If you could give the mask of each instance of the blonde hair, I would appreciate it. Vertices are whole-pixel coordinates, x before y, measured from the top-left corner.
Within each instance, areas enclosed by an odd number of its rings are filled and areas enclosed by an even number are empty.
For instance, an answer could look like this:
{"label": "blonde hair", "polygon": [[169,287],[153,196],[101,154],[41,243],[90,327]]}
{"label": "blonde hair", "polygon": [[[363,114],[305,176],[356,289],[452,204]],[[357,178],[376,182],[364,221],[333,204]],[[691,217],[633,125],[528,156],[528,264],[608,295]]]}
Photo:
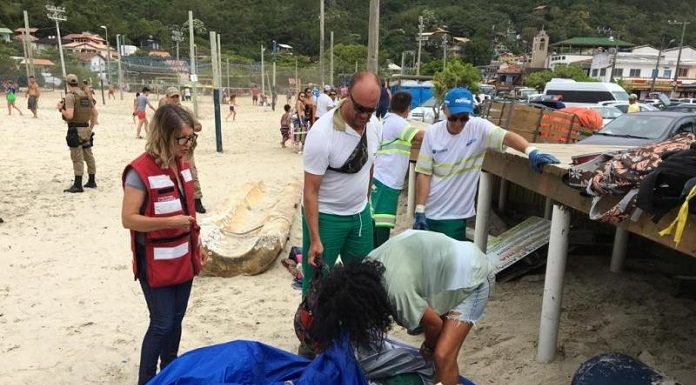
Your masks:
{"label": "blonde hair", "polygon": [[193,129],[195,121],[192,115],[185,109],[177,105],[169,104],[165,104],[157,109],[150,124],[147,142],[145,147],[145,151],[152,156],[161,167],[168,168],[171,162],[176,161],[172,152],[172,141],[174,136],[180,132],[183,125],[187,125]]}

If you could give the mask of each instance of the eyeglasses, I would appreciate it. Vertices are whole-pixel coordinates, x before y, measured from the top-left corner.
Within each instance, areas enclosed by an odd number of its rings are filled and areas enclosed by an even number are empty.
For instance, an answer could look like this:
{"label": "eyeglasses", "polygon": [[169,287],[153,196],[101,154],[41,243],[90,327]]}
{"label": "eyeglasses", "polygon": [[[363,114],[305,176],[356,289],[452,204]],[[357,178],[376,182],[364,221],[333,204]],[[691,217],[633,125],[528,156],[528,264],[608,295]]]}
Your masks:
{"label": "eyeglasses", "polygon": [[181,146],[183,146],[189,143],[189,142],[194,143],[195,143],[198,136],[198,135],[194,133],[194,134],[187,136],[176,137],[177,143]]}
{"label": "eyeglasses", "polygon": [[469,115],[467,114],[465,115],[455,116],[451,116],[447,118],[448,122],[452,122],[453,123],[458,121],[462,123],[466,123],[469,119]]}
{"label": "eyeglasses", "polygon": [[363,106],[356,102],[352,96],[353,95],[349,95],[354,109],[357,113],[361,113],[371,115],[376,111],[376,107],[371,107],[373,108]]}

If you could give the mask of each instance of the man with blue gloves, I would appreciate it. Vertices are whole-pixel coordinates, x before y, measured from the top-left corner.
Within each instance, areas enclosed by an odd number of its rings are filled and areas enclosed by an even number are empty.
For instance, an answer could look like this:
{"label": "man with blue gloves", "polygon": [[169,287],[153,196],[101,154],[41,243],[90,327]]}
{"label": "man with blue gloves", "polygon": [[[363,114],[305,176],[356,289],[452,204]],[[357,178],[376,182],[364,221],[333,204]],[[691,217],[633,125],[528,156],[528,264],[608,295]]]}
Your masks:
{"label": "man with blue gloves", "polygon": [[507,131],[482,118],[471,116],[474,109],[474,100],[470,91],[464,88],[453,88],[446,93],[443,109],[447,119],[430,126],[426,131],[415,170],[417,174],[416,185],[416,204],[414,229],[427,230],[443,233],[456,240],[466,240],[466,221],[475,215],[474,203],[483,160],[487,148],[503,152],[507,145],[526,154],[534,171],[541,174],[543,165],[559,163],[558,159],[550,154],[543,153],[533,147],[522,137],[516,133]]}

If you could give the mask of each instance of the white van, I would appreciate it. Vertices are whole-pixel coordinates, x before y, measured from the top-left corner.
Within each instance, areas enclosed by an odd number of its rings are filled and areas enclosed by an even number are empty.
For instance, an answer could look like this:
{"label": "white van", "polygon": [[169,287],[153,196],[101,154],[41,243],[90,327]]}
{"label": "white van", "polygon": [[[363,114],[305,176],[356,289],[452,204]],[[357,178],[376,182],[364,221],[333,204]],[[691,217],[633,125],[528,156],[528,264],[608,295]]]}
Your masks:
{"label": "white van", "polygon": [[596,104],[602,101],[628,101],[628,94],[619,84],[604,82],[579,82],[569,79],[553,79],[545,85],[544,95],[562,95],[562,102],[565,104]]}

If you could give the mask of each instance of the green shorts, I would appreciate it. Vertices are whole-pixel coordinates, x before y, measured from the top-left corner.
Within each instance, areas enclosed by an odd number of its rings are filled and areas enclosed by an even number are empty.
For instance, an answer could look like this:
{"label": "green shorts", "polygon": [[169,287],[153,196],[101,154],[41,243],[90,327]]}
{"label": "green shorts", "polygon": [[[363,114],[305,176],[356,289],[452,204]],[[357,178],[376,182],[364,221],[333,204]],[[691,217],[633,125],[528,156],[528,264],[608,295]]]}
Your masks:
{"label": "green shorts", "polygon": [[[333,267],[339,255],[344,263],[355,261],[361,261],[373,250],[373,225],[369,205],[366,205],[365,209],[359,214],[345,216],[319,213],[318,224],[320,237],[324,250],[322,257],[327,266]],[[303,256],[302,260],[303,282],[303,296],[307,294],[311,277],[315,270],[308,264],[307,259],[311,245],[309,231],[303,209],[302,216],[303,238]]]}
{"label": "green shorts", "polygon": [[467,219],[459,219],[439,220],[427,219],[428,226],[430,231],[442,233],[456,240],[461,241],[467,241],[466,234]]}
{"label": "green shorts", "polygon": [[385,185],[377,179],[373,179],[373,182],[371,194],[371,203],[373,208],[375,227],[381,227],[394,228],[396,223],[396,216],[399,197],[401,191],[389,187]]}

